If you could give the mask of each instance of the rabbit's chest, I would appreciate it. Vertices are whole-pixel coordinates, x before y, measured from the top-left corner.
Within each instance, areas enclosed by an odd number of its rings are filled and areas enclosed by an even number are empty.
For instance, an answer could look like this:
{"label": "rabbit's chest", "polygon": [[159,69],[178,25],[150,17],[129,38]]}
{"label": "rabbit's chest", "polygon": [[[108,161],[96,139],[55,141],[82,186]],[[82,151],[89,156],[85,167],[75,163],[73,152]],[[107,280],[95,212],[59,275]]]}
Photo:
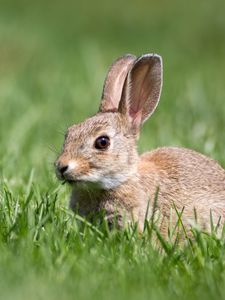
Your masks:
{"label": "rabbit's chest", "polygon": [[103,216],[105,220],[109,223],[110,227],[115,221],[118,227],[123,227],[124,220],[126,223],[133,220],[138,221],[136,220],[144,219],[148,203],[145,193],[138,188],[137,184],[133,184],[132,186],[128,186],[122,185],[119,189],[106,191],[99,189],[98,186],[88,185],[83,185],[74,187],[71,196],[70,202],[70,206],[72,210],[82,216],[86,217],[90,220],[97,219]]}
{"label": "rabbit's chest", "polygon": [[94,185],[84,184],[86,185],[77,186],[73,188],[70,200],[70,206],[74,212],[76,212],[82,216],[87,217],[99,216],[100,213],[104,214],[108,219],[109,215],[110,217],[115,214],[116,208],[115,201],[113,201],[107,192],[100,189],[99,188],[98,186]]}

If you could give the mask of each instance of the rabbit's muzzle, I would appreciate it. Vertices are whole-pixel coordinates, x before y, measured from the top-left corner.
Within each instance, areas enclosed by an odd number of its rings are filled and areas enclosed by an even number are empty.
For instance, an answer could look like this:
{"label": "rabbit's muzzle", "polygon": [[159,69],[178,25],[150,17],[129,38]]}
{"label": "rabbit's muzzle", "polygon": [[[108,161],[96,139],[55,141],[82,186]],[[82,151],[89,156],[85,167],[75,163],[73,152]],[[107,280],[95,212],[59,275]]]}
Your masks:
{"label": "rabbit's muzzle", "polygon": [[58,161],[57,161],[55,165],[56,167],[56,173],[57,177],[61,180],[69,180],[70,175],[71,171],[71,166],[70,168],[69,163],[65,163]]}
{"label": "rabbit's muzzle", "polygon": [[89,171],[89,168],[88,163],[83,160],[79,159],[68,159],[70,158],[64,156],[60,156],[56,162],[55,161],[56,173],[57,177],[61,180],[63,180],[69,182],[75,182],[80,180],[82,176],[86,175]]}

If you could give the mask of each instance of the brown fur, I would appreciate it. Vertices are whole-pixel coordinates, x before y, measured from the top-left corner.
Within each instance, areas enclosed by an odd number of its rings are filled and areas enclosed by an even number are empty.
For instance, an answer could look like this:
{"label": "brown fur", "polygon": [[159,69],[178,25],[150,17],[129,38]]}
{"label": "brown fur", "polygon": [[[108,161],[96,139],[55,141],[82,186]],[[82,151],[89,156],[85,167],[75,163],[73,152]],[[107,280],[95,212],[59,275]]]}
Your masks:
{"label": "brown fur", "polygon": [[[144,154],[139,157],[136,148],[136,144],[141,124],[153,113],[160,97],[161,85],[161,60],[159,56],[145,55],[135,61],[133,56],[126,56],[117,60],[111,68],[106,79],[99,113],[80,124],[70,127],[67,132],[62,153],[56,163],[57,173],[60,178],[73,182],[73,189],[70,202],[71,208],[84,216],[94,216],[103,209],[109,224],[116,218],[119,226],[123,226],[124,219],[128,223],[133,221],[138,222],[139,228],[143,229],[147,208],[149,203],[148,219],[156,212],[161,231],[166,236],[171,217],[174,225],[177,221],[178,217],[174,210],[171,214],[171,208],[175,206],[180,213],[183,209],[182,219],[184,224],[187,228],[195,222],[194,209],[197,213],[198,223],[203,229],[210,230],[210,213],[212,213],[214,224],[218,224],[219,219],[223,224],[225,217],[225,170],[215,161],[201,154],[189,149],[170,147],[160,148]],[[97,137],[106,135],[110,138],[110,145],[107,150],[102,151],[95,148],[95,141]],[[156,207],[153,207],[154,198],[158,191]],[[120,76],[118,92],[115,92],[118,84],[117,76]],[[115,98],[109,97],[111,89]],[[69,167],[62,173],[63,166]],[[123,83],[123,90],[121,91],[121,79]],[[127,76],[123,75],[126,70]]]}
{"label": "brown fur", "polygon": [[[151,209],[156,192],[159,187],[157,203],[157,207],[164,217],[169,221],[171,212],[170,208],[175,204],[177,209],[180,211],[184,208],[182,219],[186,225],[191,224],[194,219],[194,209],[196,209],[199,224],[204,229],[209,230],[210,222],[210,211],[211,209],[214,222],[215,225],[222,216],[221,223],[223,223],[225,216],[225,171],[215,161],[189,149],[167,147],[154,150],[141,156],[138,163],[138,172],[128,180],[113,191],[96,191],[92,194],[84,189],[82,194],[78,198],[79,189],[74,188],[74,194],[72,195],[70,204],[72,208],[84,216],[90,215],[104,209],[108,218],[113,218],[115,212],[129,221],[139,221],[140,228],[143,228],[148,202],[150,199]],[[178,220],[174,210],[174,223]],[[164,227],[164,232],[168,229]],[[150,209],[150,216],[152,211]]]}

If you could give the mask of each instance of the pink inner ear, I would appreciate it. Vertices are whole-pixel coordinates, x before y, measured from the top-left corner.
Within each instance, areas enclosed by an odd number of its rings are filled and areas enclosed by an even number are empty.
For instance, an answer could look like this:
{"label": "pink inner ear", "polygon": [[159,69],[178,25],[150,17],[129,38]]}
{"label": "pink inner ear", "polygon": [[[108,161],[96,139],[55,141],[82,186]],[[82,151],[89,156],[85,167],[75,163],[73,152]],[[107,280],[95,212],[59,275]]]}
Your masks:
{"label": "pink inner ear", "polygon": [[152,56],[148,57],[144,57],[138,61],[131,71],[129,78],[128,89],[128,107],[129,115],[132,120],[132,123],[138,126],[146,120],[153,112],[156,107],[159,100],[161,87],[161,60]]}
{"label": "pink inner ear", "polygon": [[110,68],[106,78],[103,90],[102,98],[100,106],[100,111],[102,112],[113,111],[118,111],[118,107],[120,102],[123,88],[126,77],[128,72],[131,68],[134,61],[137,58],[131,55],[125,55],[114,62]]}
{"label": "pink inner ear", "polygon": [[130,113],[129,114],[132,120],[132,122],[134,126],[139,126],[141,124],[142,118],[142,111],[140,110],[136,112],[135,112],[131,110],[130,109]]}
{"label": "pink inner ear", "polygon": [[146,101],[146,97],[148,97],[148,95],[146,95],[146,91],[148,93],[146,90],[146,82],[148,82],[148,78],[147,80],[149,70],[149,66],[147,65],[143,65],[141,69],[136,69],[131,79],[130,93],[129,97],[131,101],[130,100],[130,105],[129,114],[132,120],[132,124],[140,125],[142,120],[143,110]]}
{"label": "pink inner ear", "polygon": [[114,75],[115,77],[114,81],[111,88],[111,95],[109,96],[110,100],[109,100],[111,108],[111,110],[118,110],[118,108],[121,97],[123,86],[127,73],[127,66],[125,66],[121,69],[120,73]]}

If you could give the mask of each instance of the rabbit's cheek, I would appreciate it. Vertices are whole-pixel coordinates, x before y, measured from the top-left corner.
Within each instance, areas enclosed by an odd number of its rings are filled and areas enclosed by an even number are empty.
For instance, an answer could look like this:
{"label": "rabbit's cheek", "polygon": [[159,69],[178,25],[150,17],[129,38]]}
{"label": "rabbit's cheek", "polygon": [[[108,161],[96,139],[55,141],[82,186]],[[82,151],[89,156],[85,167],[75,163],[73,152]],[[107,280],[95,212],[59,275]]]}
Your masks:
{"label": "rabbit's cheek", "polygon": [[89,165],[87,161],[83,159],[77,159],[76,162],[77,163],[76,168],[74,168],[71,172],[76,179],[82,179],[83,174],[84,175],[87,175],[89,173],[90,169]]}

